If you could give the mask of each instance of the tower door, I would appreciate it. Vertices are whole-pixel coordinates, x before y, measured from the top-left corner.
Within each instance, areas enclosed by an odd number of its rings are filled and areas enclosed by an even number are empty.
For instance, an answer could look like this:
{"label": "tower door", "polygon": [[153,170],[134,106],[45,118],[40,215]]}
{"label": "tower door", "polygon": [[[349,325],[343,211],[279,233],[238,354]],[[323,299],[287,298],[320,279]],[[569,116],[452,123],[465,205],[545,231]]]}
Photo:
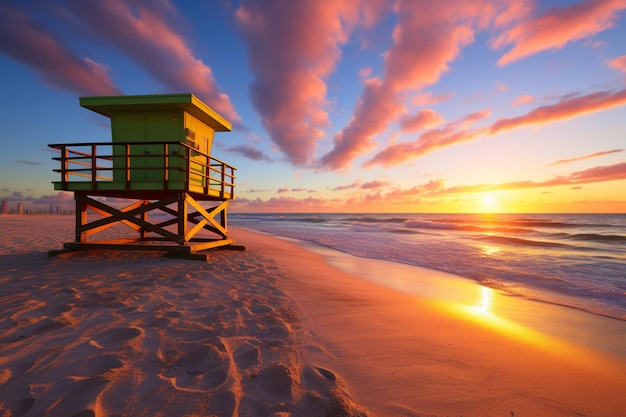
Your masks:
{"label": "tower door", "polygon": [[[169,181],[182,181],[185,174],[177,169],[184,167],[184,161],[176,157],[168,159],[168,167],[165,166],[164,145],[149,142],[180,142],[182,134],[182,120],[177,112],[134,112],[116,114],[112,126],[114,142],[145,142],[145,144],[132,145],[130,151],[131,182],[163,184],[166,168],[169,173]],[[182,150],[180,146],[170,145],[168,151],[169,156],[181,154]]]}

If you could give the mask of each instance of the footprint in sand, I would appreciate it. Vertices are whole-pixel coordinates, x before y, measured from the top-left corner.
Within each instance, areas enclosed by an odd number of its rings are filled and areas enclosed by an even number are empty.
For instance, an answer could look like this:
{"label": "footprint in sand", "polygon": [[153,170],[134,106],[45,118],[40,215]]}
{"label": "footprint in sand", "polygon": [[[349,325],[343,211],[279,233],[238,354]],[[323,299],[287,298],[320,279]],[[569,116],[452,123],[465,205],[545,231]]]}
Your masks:
{"label": "footprint in sand", "polygon": [[227,371],[229,362],[225,354],[219,350],[219,346],[215,346],[210,344],[206,344],[197,347],[186,353],[173,350],[166,352],[166,362],[171,363],[163,371],[161,375],[169,380],[177,389],[208,390],[215,388],[223,384],[227,380],[228,376]]}
{"label": "footprint in sand", "polygon": [[240,369],[245,369],[258,364],[260,360],[260,351],[258,346],[253,345],[247,341],[246,341],[234,351],[233,357],[235,362]]}
{"label": "footprint in sand", "polygon": [[76,375],[90,377],[104,374],[114,369],[121,368],[124,364],[119,356],[106,354],[107,355],[98,355],[91,357],[84,363],[79,365],[76,370]]}
{"label": "footprint in sand", "polygon": [[138,328],[134,327],[124,327],[122,328],[110,329],[95,337],[94,338],[98,345],[104,347],[118,346],[138,337],[142,334],[142,330]]}
{"label": "footprint in sand", "polygon": [[290,369],[283,364],[278,363],[262,370],[257,374],[255,383],[254,384],[259,390],[278,401],[289,401],[292,397],[295,380]]}

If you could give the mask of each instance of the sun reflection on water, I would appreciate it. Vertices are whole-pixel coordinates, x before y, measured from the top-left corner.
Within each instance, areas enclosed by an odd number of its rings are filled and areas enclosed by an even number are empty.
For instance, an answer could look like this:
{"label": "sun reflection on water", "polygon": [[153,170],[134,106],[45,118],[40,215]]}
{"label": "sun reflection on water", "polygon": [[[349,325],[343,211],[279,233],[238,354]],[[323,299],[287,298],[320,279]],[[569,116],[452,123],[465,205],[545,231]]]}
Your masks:
{"label": "sun reflection on water", "polygon": [[483,244],[481,245],[480,246],[481,256],[484,257],[491,257],[501,252],[501,248],[497,246],[487,245]]}
{"label": "sun reflection on water", "polygon": [[528,344],[539,346],[547,350],[563,350],[565,345],[562,341],[558,341],[554,338],[539,331],[530,328],[519,323],[512,318],[505,317],[500,310],[504,307],[499,305],[498,301],[502,301],[501,296],[494,289],[483,286],[477,286],[478,292],[477,297],[471,297],[474,301],[469,304],[456,304],[456,308],[454,308],[461,317],[486,327],[494,329],[500,333]]}
{"label": "sun reflection on water", "polygon": [[481,297],[479,303],[477,307],[477,312],[485,314],[490,313],[493,305],[493,295],[494,291],[487,287],[481,286],[480,289]]}

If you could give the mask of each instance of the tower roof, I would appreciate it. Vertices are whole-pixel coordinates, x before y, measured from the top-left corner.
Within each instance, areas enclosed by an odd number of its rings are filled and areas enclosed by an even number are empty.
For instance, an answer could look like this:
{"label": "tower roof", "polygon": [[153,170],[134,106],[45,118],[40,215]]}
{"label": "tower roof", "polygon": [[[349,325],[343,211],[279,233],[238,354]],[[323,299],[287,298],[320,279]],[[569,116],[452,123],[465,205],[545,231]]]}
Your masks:
{"label": "tower roof", "polygon": [[112,96],[80,97],[79,100],[81,106],[103,115],[109,117],[116,113],[125,112],[172,110],[184,110],[208,125],[216,131],[228,131],[232,130],[232,125],[223,117],[191,93],[184,93],[182,94],[142,95]]}

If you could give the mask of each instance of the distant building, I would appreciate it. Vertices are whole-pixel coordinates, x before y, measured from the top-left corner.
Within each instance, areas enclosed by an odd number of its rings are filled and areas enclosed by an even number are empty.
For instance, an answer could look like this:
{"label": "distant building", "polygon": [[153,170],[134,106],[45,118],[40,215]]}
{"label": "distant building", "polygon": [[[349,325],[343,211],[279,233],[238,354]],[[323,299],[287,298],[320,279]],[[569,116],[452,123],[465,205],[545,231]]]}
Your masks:
{"label": "distant building", "polygon": [[23,214],[23,203],[21,202],[20,201],[17,205],[17,214]]}
{"label": "distant building", "polygon": [[3,200],[1,204],[1,210],[0,214],[4,215],[9,213],[8,204],[6,200]]}

